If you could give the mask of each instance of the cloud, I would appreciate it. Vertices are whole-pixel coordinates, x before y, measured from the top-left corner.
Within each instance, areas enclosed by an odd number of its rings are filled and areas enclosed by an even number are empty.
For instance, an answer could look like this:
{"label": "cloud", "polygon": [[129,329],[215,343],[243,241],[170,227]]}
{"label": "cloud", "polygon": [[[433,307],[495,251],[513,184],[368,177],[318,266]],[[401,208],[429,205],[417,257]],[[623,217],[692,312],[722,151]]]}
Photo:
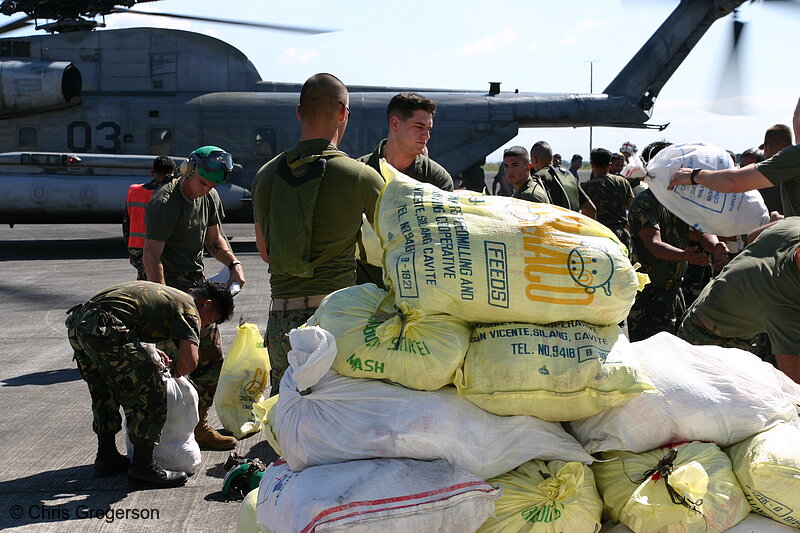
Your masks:
{"label": "cloud", "polygon": [[617,16],[609,18],[596,20],[594,19],[587,19],[583,21],[576,25],[575,30],[580,33],[584,33],[588,31],[596,28],[600,28],[614,24],[617,20]]}
{"label": "cloud", "polygon": [[518,36],[516,31],[513,26],[507,26],[501,29],[499,33],[493,36],[486,37],[480,40],[467,45],[457,51],[459,54],[467,56],[475,56],[491,54],[494,55],[501,53],[507,47],[518,41]]}
{"label": "cloud", "polygon": [[304,50],[293,48],[286,48],[281,56],[277,60],[278,65],[297,65],[306,63],[319,55],[317,51],[313,50]]}
{"label": "cloud", "polygon": [[566,48],[573,47],[577,45],[577,39],[571,36],[566,38],[565,38],[558,43],[553,47],[546,50],[546,53],[549,54],[560,51],[561,49]]}

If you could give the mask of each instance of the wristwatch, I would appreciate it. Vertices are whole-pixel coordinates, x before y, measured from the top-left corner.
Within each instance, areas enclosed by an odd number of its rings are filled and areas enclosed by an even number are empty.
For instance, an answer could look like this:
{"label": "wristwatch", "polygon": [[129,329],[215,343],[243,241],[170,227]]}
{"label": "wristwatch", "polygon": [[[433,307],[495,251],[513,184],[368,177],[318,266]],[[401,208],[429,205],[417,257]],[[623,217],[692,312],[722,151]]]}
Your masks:
{"label": "wristwatch", "polygon": [[692,185],[698,185],[698,184],[695,178],[702,169],[700,168],[697,168],[693,169],[690,175],[690,181]]}
{"label": "wristwatch", "polygon": [[241,265],[241,261],[235,260],[230,263],[227,266],[228,269],[231,270],[237,265]]}

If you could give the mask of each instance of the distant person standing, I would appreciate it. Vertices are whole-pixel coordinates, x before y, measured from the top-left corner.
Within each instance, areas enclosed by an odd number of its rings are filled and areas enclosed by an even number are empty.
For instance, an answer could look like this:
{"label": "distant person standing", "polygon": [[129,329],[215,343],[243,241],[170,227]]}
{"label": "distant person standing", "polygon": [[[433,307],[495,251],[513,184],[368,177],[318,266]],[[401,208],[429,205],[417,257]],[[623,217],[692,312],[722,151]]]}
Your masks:
{"label": "distant person standing", "polygon": [[[347,128],[349,116],[349,94],[344,84],[332,74],[320,73],[312,76],[305,82],[300,93],[296,114],[301,123],[301,137],[296,145],[267,163],[257,172],[253,184],[253,201],[257,247],[261,258],[269,264],[271,300],[265,336],[271,365],[270,375],[271,395],[278,394],[281,378],[288,367],[289,331],[303,324],[311,317],[326,295],[356,283],[356,243],[364,215],[372,224],[377,198],[384,184],[382,176],[370,166],[355,161],[337,148]],[[426,139],[428,123],[423,123]]]}
{"label": "distant person standing", "polygon": [[562,155],[557,153],[553,155],[553,166],[560,167],[562,167]]}
{"label": "distant person standing", "polygon": [[530,153],[532,166],[533,177],[539,181],[546,191],[551,204],[576,211],[592,218],[596,217],[595,205],[581,188],[576,177],[565,170],[552,164],[553,159],[552,150],[548,142],[538,141],[533,146]]}
{"label": "distant person standing", "polygon": [[611,160],[608,172],[615,175],[620,175],[625,165],[626,160],[623,154],[619,152],[611,154]]}
{"label": "distant person standing", "polygon": [[583,165],[583,157],[579,154],[574,154],[571,159],[570,166],[568,170],[575,178],[575,179],[579,181],[579,177],[578,172]]}
{"label": "distant person standing", "polygon": [[[143,257],[148,280],[186,291],[200,286],[205,282],[203,256],[204,246],[215,259],[228,267],[230,274],[228,284],[236,282],[243,286],[245,282],[243,267],[232,251],[220,228],[224,213],[220,199],[215,187],[226,182],[229,174],[233,169],[233,157],[218,146],[204,146],[193,151],[180,167],[180,178],[164,185],[155,192],[146,209],[146,235]],[[207,415],[212,405],[223,361],[222,344],[218,326],[213,323],[201,329],[198,366],[190,375],[199,395],[199,422],[195,430],[195,438],[201,446],[212,449],[232,449],[236,443],[236,438],[222,435],[208,424]]]}
{"label": "distant person standing", "polygon": [[142,260],[145,236],[145,208],[156,189],[164,183],[172,180],[175,169],[175,164],[172,159],[166,156],[159,156],[154,160],[152,170],[150,171],[151,181],[144,184],[132,184],[129,188],[127,196],[125,212],[123,218],[123,233],[127,242],[130,263],[137,269],[137,280],[147,280],[144,264]]}
{"label": "distant person standing", "polygon": [[624,177],[608,174],[611,157],[611,152],[601,147],[591,150],[590,159],[593,177],[588,181],[581,184],[584,190],[594,203],[597,209],[597,220],[612,230],[622,243],[629,249],[631,244],[628,226],[628,209],[634,197],[631,185]]}
{"label": "distant person standing", "polygon": [[538,178],[532,177],[530,173],[532,166],[528,152],[523,146],[513,146],[504,151],[503,158],[503,165],[505,176],[508,181],[515,189],[512,197],[532,202],[549,203],[549,198],[546,191],[543,186],[539,183]]}

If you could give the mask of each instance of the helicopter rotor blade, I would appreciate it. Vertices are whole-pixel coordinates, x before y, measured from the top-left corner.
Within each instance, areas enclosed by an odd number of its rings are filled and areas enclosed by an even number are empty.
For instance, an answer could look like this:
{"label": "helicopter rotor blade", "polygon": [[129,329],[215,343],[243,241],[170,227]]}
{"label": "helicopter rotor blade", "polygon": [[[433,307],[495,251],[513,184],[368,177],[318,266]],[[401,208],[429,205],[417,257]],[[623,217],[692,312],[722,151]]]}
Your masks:
{"label": "helicopter rotor blade", "polygon": [[226,19],[187,15],[156,12],[148,12],[125,9],[114,9],[114,13],[129,13],[147,16],[157,16],[169,18],[227,24],[241,26],[303,34],[312,35],[334,32],[338,30],[305,27],[254,22]]}
{"label": "helicopter rotor blade", "polygon": [[2,34],[16,30],[32,24],[33,16],[26,16],[19,19],[14,20],[0,27],[0,34]]}
{"label": "helicopter rotor blade", "polygon": [[746,114],[741,102],[742,91],[741,82],[741,40],[746,24],[737,19],[734,11],[732,43],[729,55],[719,82],[715,100],[710,112],[726,115],[741,115]]}

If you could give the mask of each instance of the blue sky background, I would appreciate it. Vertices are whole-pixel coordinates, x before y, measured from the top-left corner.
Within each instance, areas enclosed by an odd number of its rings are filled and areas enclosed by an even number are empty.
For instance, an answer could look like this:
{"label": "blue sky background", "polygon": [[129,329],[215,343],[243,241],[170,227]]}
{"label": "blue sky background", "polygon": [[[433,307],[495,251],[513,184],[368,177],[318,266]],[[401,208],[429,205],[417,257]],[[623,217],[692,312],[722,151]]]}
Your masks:
{"label": "blue sky background", "polygon": [[[488,81],[501,81],[503,91],[589,93],[591,60],[593,60],[593,90],[600,93],[678,4],[668,0],[511,0],[500,2],[408,0],[401,2],[320,1],[282,2],[251,0],[169,0],[136,6],[138,10],[176,13],[336,29],[335,33],[307,36],[198,22],[178,21],[127,14],[107,17],[108,27],[157,26],[196,31],[222,39],[245,52],[265,80],[301,82],[314,73],[327,70],[349,84],[476,89],[488,88]],[[742,106],[749,114],[731,117],[710,112],[732,30],[730,17],[716,22],[662,90],[649,123],[672,123],[664,132],[594,127],[593,144],[615,150],[627,139],[641,147],[654,140],[688,141],[703,140],[739,152],[762,141],[764,129],[775,123],[789,123],[800,92],[800,75],[794,43],[800,19],[800,3],[750,4],[740,10],[741,19],[749,22],[742,44],[743,86]],[[536,140],[546,140],[567,159],[573,152],[588,156],[589,128],[524,129],[512,143],[530,147]],[[488,157],[488,161],[499,161],[501,149]]]}

